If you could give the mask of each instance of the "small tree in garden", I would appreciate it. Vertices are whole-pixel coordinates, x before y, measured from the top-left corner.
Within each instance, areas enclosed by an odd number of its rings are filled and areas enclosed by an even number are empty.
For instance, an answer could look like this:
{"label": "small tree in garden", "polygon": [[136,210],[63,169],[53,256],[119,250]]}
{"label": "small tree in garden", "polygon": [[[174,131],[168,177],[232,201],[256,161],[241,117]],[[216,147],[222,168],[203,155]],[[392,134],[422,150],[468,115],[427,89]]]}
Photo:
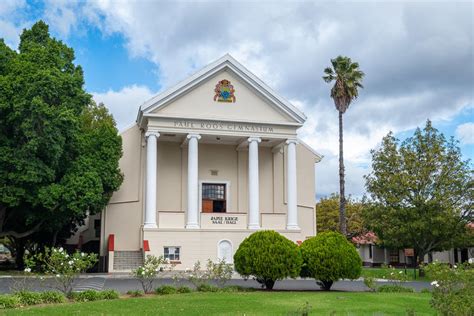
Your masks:
{"label": "small tree in garden", "polygon": [[322,289],[329,290],[334,282],[342,278],[355,279],[360,276],[362,263],[361,259],[355,248],[342,234],[335,232],[323,232],[312,238],[305,240],[300,247],[301,253],[303,260],[303,264],[301,276],[315,278]]}
{"label": "small tree in garden", "polygon": [[217,262],[214,262],[209,259],[206,266],[206,271],[208,275],[210,280],[214,280],[217,284],[223,287],[231,278],[234,270],[231,264],[226,263],[225,259],[218,259]]}
{"label": "small tree in garden", "polygon": [[290,277],[294,278],[298,276],[301,268],[302,260],[299,250],[296,244],[274,231],[266,230],[268,231],[259,231],[254,233],[245,239],[240,245],[234,256],[234,263],[236,271],[240,274],[245,277],[253,276],[255,280],[262,284],[267,289],[272,289],[274,285],[275,281]]}
{"label": "small tree in garden", "polygon": [[443,315],[474,315],[474,304],[473,300],[474,294],[474,264],[467,263],[451,267],[449,265],[436,262],[426,266],[425,270],[428,276],[435,281],[431,283],[433,290],[431,305]]}
{"label": "small tree in garden", "polygon": [[151,293],[153,290],[153,282],[157,277],[160,273],[171,270],[173,266],[171,266],[169,260],[161,256],[157,257],[153,255],[147,255],[143,265],[132,271],[132,276],[139,280],[142,286],[144,293]]}
{"label": "small tree in garden", "polygon": [[61,291],[68,296],[72,292],[74,284],[80,273],[82,273],[93,267],[98,261],[96,254],[89,254],[77,251],[73,254],[69,254],[62,248],[45,248],[44,253],[39,253],[30,258],[26,261],[28,265],[39,267],[41,271],[47,274],[53,275],[56,283],[55,288]]}
{"label": "small tree in garden", "polygon": [[184,273],[188,281],[190,282],[197,288],[204,285],[208,285],[211,281],[215,281],[219,285],[223,287],[231,278],[233,273],[233,269],[232,265],[227,263],[224,259],[219,259],[216,263],[209,259],[208,258],[206,266],[206,270],[202,270],[201,263],[202,262],[198,261],[194,264],[193,269]]}

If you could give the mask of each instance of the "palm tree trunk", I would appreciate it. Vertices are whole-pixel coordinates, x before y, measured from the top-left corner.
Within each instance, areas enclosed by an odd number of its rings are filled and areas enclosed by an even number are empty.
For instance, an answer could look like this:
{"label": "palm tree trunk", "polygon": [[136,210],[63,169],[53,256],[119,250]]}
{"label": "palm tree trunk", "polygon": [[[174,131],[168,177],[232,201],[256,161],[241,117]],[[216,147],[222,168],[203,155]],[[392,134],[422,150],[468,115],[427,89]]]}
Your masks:
{"label": "palm tree trunk", "polygon": [[344,172],[343,149],[343,112],[339,110],[339,168],[340,196],[339,215],[340,231],[345,237],[347,234],[346,224],[345,211],[345,206],[346,202],[345,197],[345,187]]}

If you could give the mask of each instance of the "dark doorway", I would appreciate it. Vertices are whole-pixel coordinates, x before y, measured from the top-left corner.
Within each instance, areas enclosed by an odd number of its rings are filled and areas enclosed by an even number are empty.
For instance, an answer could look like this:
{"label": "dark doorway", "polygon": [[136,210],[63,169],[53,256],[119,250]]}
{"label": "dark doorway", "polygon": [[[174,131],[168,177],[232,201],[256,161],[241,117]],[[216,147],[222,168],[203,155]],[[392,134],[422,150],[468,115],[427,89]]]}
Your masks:
{"label": "dark doorway", "polygon": [[469,258],[468,253],[468,249],[466,248],[462,248],[461,251],[461,263],[467,262]]}

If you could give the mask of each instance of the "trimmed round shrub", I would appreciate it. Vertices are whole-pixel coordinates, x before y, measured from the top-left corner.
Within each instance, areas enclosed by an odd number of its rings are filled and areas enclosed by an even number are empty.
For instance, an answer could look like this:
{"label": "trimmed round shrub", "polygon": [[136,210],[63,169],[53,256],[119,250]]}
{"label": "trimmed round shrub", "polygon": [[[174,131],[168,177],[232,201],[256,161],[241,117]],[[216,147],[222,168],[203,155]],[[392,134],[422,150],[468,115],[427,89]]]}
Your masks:
{"label": "trimmed round shrub", "polygon": [[360,277],[362,264],[361,259],[356,249],[342,234],[335,232],[323,232],[312,238],[305,240],[300,247],[302,257],[303,257],[302,277],[310,277],[316,279],[321,288],[325,290],[329,290],[334,282],[340,279],[355,279]]}
{"label": "trimmed round shrub", "polygon": [[235,269],[238,273],[246,278],[252,276],[267,289],[272,289],[276,281],[290,277],[295,278],[299,275],[302,263],[302,258],[297,245],[285,237],[274,231],[269,230],[265,231],[259,231],[254,233],[245,239],[240,245],[234,256],[234,261]]}

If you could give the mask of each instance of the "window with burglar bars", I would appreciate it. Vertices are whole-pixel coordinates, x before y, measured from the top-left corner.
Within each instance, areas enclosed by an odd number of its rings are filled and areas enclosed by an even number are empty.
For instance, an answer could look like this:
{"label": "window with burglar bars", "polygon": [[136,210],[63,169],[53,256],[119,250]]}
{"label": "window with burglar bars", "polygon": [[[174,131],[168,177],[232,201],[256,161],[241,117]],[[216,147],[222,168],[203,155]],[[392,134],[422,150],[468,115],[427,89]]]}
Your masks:
{"label": "window with burglar bars", "polygon": [[179,261],[180,259],[180,247],[164,247],[164,257],[165,259],[169,259],[171,261]]}
{"label": "window with burglar bars", "polygon": [[203,184],[202,189],[203,193],[202,194],[202,198],[204,199],[217,200],[224,200],[225,198],[225,184]]}
{"label": "window with burglar bars", "polygon": [[225,213],[227,208],[226,197],[226,184],[220,183],[202,183],[202,212],[207,213]]}

